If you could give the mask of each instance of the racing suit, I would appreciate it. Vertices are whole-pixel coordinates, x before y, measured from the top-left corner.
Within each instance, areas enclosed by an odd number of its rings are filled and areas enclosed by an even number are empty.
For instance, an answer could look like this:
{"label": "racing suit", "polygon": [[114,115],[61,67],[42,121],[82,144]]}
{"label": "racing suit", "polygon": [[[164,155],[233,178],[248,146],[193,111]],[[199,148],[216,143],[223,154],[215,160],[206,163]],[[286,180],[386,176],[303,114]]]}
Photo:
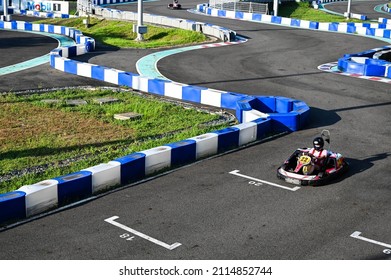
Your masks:
{"label": "racing suit", "polygon": [[319,170],[324,166],[326,157],[327,157],[328,152],[326,149],[316,150],[315,148],[311,148],[308,153],[309,153],[309,155],[313,156],[314,160],[314,165],[315,169]]}

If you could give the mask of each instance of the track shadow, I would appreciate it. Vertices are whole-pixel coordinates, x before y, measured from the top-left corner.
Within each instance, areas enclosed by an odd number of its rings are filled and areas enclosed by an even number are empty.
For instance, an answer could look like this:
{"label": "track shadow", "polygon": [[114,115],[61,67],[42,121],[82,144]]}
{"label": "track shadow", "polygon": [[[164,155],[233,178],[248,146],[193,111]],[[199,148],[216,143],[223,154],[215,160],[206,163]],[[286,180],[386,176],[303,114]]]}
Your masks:
{"label": "track shadow", "polygon": [[320,127],[330,126],[336,123],[341,120],[341,118],[335,111],[325,110],[319,108],[313,107],[310,108],[310,113],[308,125],[307,124],[306,129],[310,129]]}
{"label": "track shadow", "polygon": [[374,162],[381,160],[383,160],[391,156],[391,152],[386,152],[384,153],[383,153],[372,155],[366,158],[360,159],[350,158],[346,158],[346,160],[349,164],[349,171],[345,177],[349,177],[367,170],[374,166]]}

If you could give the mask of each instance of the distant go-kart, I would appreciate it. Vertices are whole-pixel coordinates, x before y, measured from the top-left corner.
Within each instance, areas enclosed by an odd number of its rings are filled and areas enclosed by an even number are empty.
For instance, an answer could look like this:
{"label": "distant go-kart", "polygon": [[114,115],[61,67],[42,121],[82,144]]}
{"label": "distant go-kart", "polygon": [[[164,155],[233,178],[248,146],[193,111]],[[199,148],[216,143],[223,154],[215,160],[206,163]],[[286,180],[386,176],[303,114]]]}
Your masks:
{"label": "distant go-kart", "polygon": [[277,178],[284,180],[288,183],[305,186],[308,185],[312,186],[323,185],[339,177],[349,169],[349,164],[341,154],[330,150],[330,134],[328,130],[323,130],[321,136],[329,145],[327,152],[327,156],[324,161],[324,164],[318,169],[315,168],[315,161],[314,156],[312,156],[310,152],[311,148],[298,148],[277,170]]}
{"label": "distant go-kart", "polygon": [[168,4],[168,8],[171,9],[181,9],[181,4],[179,4],[177,0],[174,0],[173,3]]}

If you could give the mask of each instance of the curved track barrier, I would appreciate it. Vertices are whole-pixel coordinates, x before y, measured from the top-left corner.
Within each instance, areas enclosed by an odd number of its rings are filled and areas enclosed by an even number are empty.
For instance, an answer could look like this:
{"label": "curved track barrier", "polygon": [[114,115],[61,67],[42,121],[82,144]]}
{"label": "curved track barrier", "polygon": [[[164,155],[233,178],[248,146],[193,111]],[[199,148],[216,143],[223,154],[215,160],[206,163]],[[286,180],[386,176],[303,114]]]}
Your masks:
{"label": "curved track barrier", "polygon": [[[6,225],[12,222],[25,219],[44,212],[95,196],[108,190],[133,183],[169,169],[178,167],[264,139],[272,134],[295,131],[301,129],[307,124],[310,108],[302,101],[279,96],[253,96],[199,87],[146,77],[136,74],[106,67],[77,61],[70,58],[95,50],[95,40],[83,35],[80,31],[66,27],[24,22],[0,22],[0,28],[7,29],[40,31],[57,33],[71,37],[77,42],[77,46],[56,48],[51,53],[50,65],[54,68],[64,72],[100,80],[120,86],[125,86],[140,91],[235,111],[240,124],[173,143],[134,153],[70,174],[50,179],[30,185],[21,186],[17,191],[8,193],[0,196],[0,225]],[[203,29],[208,25],[202,24]],[[191,23],[192,29],[195,23]]]}
{"label": "curved track barrier", "polygon": [[[347,2],[347,0],[319,0],[317,1],[312,1],[312,5],[315,9],[319,9],[319,8],[328,13],[336,14],[341,15],[340,13],[332,12],[324,8],[324,4],[327,4],[335,2]],[[362,20],[366,20],[369,18],[365,15],[361,14],[350,13],[349,17],[352,18]],[[347,17],[347,13],[346,11],[343,15],[343,16]]]}
{"label": "curved track barrier", "polygon": [[[377,23],[339,23],[335,22],[329,23],[318,22],[281,17],[269,15],[220,10],[208,7],[208,4],[199,4],[196,11],[213,16],[232,18],[236,19],[254,21],[264,23],[283,25],[292,27],[310,29],[323,31],[353,34],[377,38],[391,39],[391,27],[389,21],[380,17]],[[389,50],[389,46],[373,50],[365,51],[358,54],[346,54],[338,60],[338,67],[340,71],[363,76],[377,76],[391,78],[391,69],[390,71],[391,62],[380,59],[374,53],[383,52]],[[336,2],[325,0],[328,2]]]}
{"label": "curved track barrier", "polygon": [[391,7],[388,6],[388,4],[384,4],[383,8],[385,12],[391,13]]}
{"label": "curved track barrier", "polygon": [[343,72],[365,76],[375,76],[382,77],[391,78],[391,62],[379,59],[380,55],[387,52],[391,52],[391,46],[384,46],[386,47],[374,49],[359,53],[351,54],[346,54],[338,60],[338,69]]}

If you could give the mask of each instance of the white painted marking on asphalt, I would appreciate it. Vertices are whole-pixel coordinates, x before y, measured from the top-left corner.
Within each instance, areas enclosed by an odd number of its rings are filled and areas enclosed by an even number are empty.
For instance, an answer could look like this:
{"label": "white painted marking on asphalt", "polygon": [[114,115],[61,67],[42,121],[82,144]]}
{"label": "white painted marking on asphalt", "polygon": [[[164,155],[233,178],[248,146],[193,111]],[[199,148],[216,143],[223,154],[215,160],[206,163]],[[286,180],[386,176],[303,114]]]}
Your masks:
{"label": "white painted marking on asphalt", "polygon": [[365,241],[378,245],[388,248],[391,248],[391,245],[389,244],[388,244],[381,242],[377,241],[361,236],[360,237],[361,233],[362,232],[356,231],[350,235],[351,237]]}
{"label": "white painted marking on asphalt", "polygon": [[277,184],[270,182],[262,180],[245,175],[239,173],[239,170],[235,170],[228,173],[230,174],[238,176],[251,180],[259,182],[276,187],[291,191],[295,191],[301,188],[297,186],[293,188],[291,188]]}
{"label": "white painted marking on asphalt", "polygon": [[118,216],[114,216],[103,220],[111,224],[127,231],[131,233],[149,241],[165,248],[169,250],[172,250],[182,245],[182,244],[177,242],[171,245],[169,245],[163,242],[135,230],[119,223],[114,221],[115,220],[119,218]]}

